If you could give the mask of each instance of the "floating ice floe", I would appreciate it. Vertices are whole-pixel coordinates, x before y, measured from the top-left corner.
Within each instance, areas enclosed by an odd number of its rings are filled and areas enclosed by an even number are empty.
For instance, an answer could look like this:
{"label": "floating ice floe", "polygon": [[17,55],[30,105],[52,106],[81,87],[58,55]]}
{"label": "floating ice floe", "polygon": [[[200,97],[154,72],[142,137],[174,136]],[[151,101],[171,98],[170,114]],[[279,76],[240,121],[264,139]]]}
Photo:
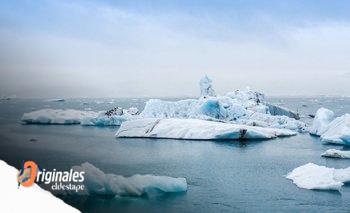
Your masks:
{"label": "floating ice floe", "polygon": [[57,98],[55,99],[51,99],[45,100],[48,102],[64,102],[65,100],[66,99]]}
{"label": "floating ice floe", "polygon": [[16,178],[17,173],[18,175],[18,170],[8,165],[4,161],[0,160],[0,187],[2,191],[1,202],[1,207],[0,205],[1,212],[52,212],[59,209],[61,213],[62,212],[79,212],[78,210],[68,205],[61,200],[52,195],[49,191],[46,191],[38,186],[37,184],[34,184],[30,187],[17,187],[18,184]]}
{"label": "floating ice floe", "polygon": [[339,169],[329,168],[324,166],[320,166],[312,163],[309,163],[302,166],[296,168],[285,177],[294,181],[292,182],[300,188],[319,190],[339,190],[343,186],[345,182],[350,182],[350,167],[343,169]]}
{"label": "floating ice floe", "polygon": [[134,115],[128,113],[135,113],[135,108],[131,108],[127,110],[123,110],[122,114],[118,115],[114,114],[108,115],[103,111],[98,112],[92,111],[83,111],[71,109],[65,109],[67,110],[59,109],[43,109],[35,111],[28,113],[24,113],[21,119],[23,123],[28,124],[79,124],[83,125],[104,126],[113,126],[120,125],[124,121],[131,118],[130,117]]}
{"label": "floating ice floe", "polygon": [[123,122],[120,128],[116,134],[116,137],[136,137],[159,138],[184,139],[202,140],[235,139],[266,139],[275,138],[281,136],[291,136],[296,134],[296,132],[285,129],[279,129],[256,127],[244,125],[218,122],[195,119],[180,119],[176,118],[162,119],[149,118],[147,119],[137,119]]}
{"label": "floating ice floe", "polygon": [[75,166],[71,168],[76,171],[85,171],[84,179],[84,183],[85,187],[84,191],[78,193],[87,195],[91,195],[134,196],[140,196],[144,194],[148,194],[157,191],[168,193],[183,192],[187,191],[187,183],[185,178],[176,178],[165,176],[143,175],[135,175],[128,177],[112,174],[106,174],[102,171],[89,163],[84,163],[80,166]]}
{"label": "floating ice floe", "polygon": [[59,109],[40,109],[42,110],[33,111],[29,113],[24,113],[21,120],[25,123],[30,124],[80,124],[82,119],[85,117],[97,117],[98,113],[91,111],[84,111],[69,109],[65,110]]}
{"label": "floating ice floe", "polygon": [[350,151],[345,151],[334,149],[328,149],[330,150],[325,150],[327,151],[322,154],[323,157],[340,158],[350,158]]}
{"label": "floating ice floe", "polygon": [[334,118],[334,112],[328,109],[324,108],[319,108],[321,109],[318,109],[315,116],[311,127],[309,130],[310,134],[316,135],[320,136],[321,135],[327,130],[328,126]]}

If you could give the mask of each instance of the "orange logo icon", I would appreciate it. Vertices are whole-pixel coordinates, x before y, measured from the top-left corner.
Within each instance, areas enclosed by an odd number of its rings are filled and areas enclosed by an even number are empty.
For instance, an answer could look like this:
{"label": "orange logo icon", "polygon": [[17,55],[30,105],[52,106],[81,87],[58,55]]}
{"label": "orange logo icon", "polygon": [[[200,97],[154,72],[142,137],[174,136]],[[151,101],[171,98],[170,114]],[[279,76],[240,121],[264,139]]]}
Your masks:
{"label": "orange logo icon", "polygon": [[38,169],[38,167],[36,163],[32,161],[26,161],[23,165],[23,166],[20,170],[17,176],[18,186],[23,185],[21,186],[27,187],[32,186],[35,181],[37,175]]}

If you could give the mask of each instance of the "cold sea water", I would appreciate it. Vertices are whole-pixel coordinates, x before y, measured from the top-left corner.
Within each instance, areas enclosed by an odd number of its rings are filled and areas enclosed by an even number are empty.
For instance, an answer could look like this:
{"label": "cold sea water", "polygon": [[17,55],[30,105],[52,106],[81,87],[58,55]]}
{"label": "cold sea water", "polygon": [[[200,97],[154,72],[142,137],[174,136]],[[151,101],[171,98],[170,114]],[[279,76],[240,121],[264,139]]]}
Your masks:
{"label": "cold sea water", "polygon": [[[116,106],[127,107],[134,106],[142,109],[146,99],[68,99],[64,102],[49,102],[38,99],[14,99],[0,101],[0,158],[13,166],[20,168],[22,161],[33,160],[42,167],[49,169],[68,170],[73,166],[86,162],[91,163],[106,173],[112,173],[127,176],[135,174],[152,174],[186,178],[188,183],[188,191],[184,193],[157,193],[139,197],[129,197],[71,196],[59,196],[67,203],[84,212],[244,212],[350,212],[350,184],[343,186],[340,192],[334,191],[322,191],[301,189],[284,177],[295,168],[310,162],[334,168],[345,168],[350,166],[350,160],[324,158],[320,155],[327,149],[334,148],[346,150],[350,148],[321,143],[319,139],[306,133],[292,137],[261,141],[200,141],[153,139],[122,139],[113,137],[119,127],[86,127],[78,125],[22,125],[20,121],[22,113],[44,108],[105,110]],[[309,123],[311,119],[306,115],[315,113],[318,108],[327,107],[339,115],[350,112],[350,98],[319,97],[315,98],[288,98],[280,97],[268,99],[272,102],[298,111],[303,115],[302,120]]]}

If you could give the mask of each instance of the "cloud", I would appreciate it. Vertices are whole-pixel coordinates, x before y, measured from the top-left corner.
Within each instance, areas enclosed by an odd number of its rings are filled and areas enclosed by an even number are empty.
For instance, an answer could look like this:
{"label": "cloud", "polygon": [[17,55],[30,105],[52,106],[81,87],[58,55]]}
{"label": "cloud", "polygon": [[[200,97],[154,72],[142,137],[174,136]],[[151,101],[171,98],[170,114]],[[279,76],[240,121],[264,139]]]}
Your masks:
{"label": "cloud", "polygon": [[[298,23],[278,19],[275,14],[264,11],[256,11],[250,15],[241,15],[246,9],[235,14],[231,11],[225,11],[221,14],[204,7],[193,13],[180,9],[172,10],[142,11],[106,4],[59,1],[50,1],[34,9],[41,14],[24,20],[16,11],[6,15],[5,19],[16,24],[11,26],[2,24],[0,30],[0,58],[2,78],[0,82],[0,89],[9,94],[13,93],[23,97],[77,97],[81,96],[104,97],[149,96],[194,96],[198,94],[198,79],[206,73],[213,77],[215,89],[222,93],[239,88],[243,88],[247,85],[273,95],[316,95],[320,94],[347,95],[350,86],[339,75],[350,69],[347,54],[350,50],[350,45],[347,41],[350,30],[350,24],[345,21],[317,21],[301,18]],[[45,17],[50,17],[50,22],[45,21]]]}

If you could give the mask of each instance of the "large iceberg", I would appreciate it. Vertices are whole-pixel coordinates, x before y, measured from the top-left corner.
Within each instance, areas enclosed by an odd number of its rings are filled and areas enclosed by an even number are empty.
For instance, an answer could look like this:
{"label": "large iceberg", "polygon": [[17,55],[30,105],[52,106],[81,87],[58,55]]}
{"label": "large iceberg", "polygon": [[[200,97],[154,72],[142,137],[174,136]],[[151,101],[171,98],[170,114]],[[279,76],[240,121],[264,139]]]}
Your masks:
{"label": "large iceberg", "polygon": [[[193,99],[189,99],[177,101],[164,101],[157,99],[152,99],[146,102],[145,108],[140,115],[143,118],[190,118],[226,122],[256,126],[278,128],[284,128],[302,132],[306,131],[306,125],[302,122],[284,115],[271,115],[268,106],[263,103],[262,96],[252,96],[252,98],[240,95],[244,92],[238,91],[236,96],[232,93],[227,96],[222,96]],[[247,94],[254,93],[251,91],[246,91],[243,93]]]}
{"label": "large iceberg", "polygon": [[350,182],[350,167],[343,169],[339,169],[329,168],[324,166],[320,166],[312,163],[308,163],[295,169],[286,176],[289,179],[293,180],[293,183],[297,185],[299,188],[319,190],[339,190],[343,186],[345,182]]}
{"label": "large iceberg", "polygon": [[215,140],[224,139],[228,140],[235,139],[266,139],[275,138],[279,136],[291,136],[297,134],[293,131],[285,129],[279,129],[256,127],[244,125],[218,122],[195,119],[185,119],[173,118],[165,119],[150,118],[146,119],[140,119],[127,121],[123,122],[120,128],[116,134],[116,137],[137,137],[160,138],[182,139],[205,140]]}
{"label": "large iceberg", "polygon": [[328,126],[334,118],[334,112],[328,109],[324,108],[321,108],[317,110],[316,114],[311,127],[309,130],[310,134],[316,135],[320,136],[321,135],[327,130]]}
{"label": "large iceberg", "polygon": [[323,157],[340,158],[350,158],[350,151],[345,151],[334,149],[328,149],[330,150],[325,150],[327,151],[322,154]]}
{"label": "large iceberg", "polygon": [[85,171],[84,179],[85,177],[84,184],[85,186],[84,191],[77,193],[88,195],[107,195],[116,196],[114,195],[123,196],[142,196],[140,195],[151,193],[155,191],[159,191],[168,193],[173,192],[183,192],[187,191],[187,183],[185,178],[174,178],[165,176],[143,175],[134,175],[130,177],[126,177],[118,175],[112,174],[106,174],[102,171],[91,164],[86,162],[79,166],[75,166],[71,168],[76,171]]}
{"label": "large iceberg", "polygon": [[116,113],[108,114],[103,111],[96,112],[94,111],[85,111],[70,109],[43,109],[23,114],[21,121],[26,124],[79,124],[87,126],[89,125],[94,126],[119,126],[122,122],[135,116],[137,112],[137,108],[131,108],[129,109],[123,109],[121,114],[114,114]]}
{"label": "large iceberg", "polygon": [[212,80],[206,76],[200,80],[201,97],[198,99],[188,99],[177,101],[164,101],[157,99],[151,99],[147,101],[144,109],[139,116],[142,118],[174,118],[197,119],[216,121],[255,126],[290,129],[302,132],[306,131],[306,127],[305,123],[298,121],[299,115],[287,109],[267,103],[265,100],[264,94],[253,91],[249,88],[242,90],[237,90],[233,92],[230,92],[223,96],[216,96],[212,86]]}
{"label": "large iceberg", "polygon": [[4,161],[0,160],[0,185],[2,196],[0,196],[1,200],[1,207],[0,205],[1,212],[52,212],[56,210],[60,210],[60,212],[79,212],[78,210],[68,205],[58,198],[57,198],[48,191],[46,191],[34,183],[31,187],[17,187],[18,184],[16,178],[17,173],[18,175],[18,170],[8,165]]}

